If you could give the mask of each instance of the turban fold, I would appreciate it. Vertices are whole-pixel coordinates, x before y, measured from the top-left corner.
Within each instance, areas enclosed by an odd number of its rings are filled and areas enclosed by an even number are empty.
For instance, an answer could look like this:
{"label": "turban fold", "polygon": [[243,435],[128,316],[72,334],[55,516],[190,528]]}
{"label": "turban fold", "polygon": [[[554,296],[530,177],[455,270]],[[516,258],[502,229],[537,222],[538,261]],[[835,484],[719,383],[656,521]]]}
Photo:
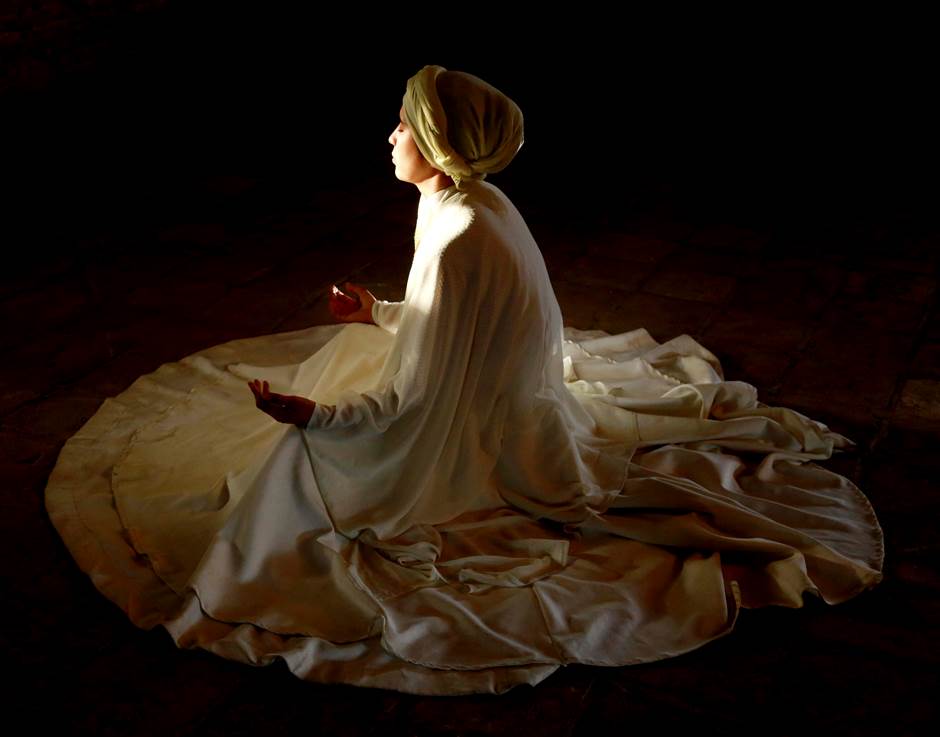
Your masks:
{"label": "turban fold", "polygon": [[484,179],[487,174],[501,171],[510,163],[523,143],[523,117],[520,109],[510,98],[478,77],[462,72],[449,71],[439,66],[426,66],[408,81],[403,101],[405,118],[412,131],[413,138],[420,152],[429,163],[452,178],[459,190],[463,179]]}

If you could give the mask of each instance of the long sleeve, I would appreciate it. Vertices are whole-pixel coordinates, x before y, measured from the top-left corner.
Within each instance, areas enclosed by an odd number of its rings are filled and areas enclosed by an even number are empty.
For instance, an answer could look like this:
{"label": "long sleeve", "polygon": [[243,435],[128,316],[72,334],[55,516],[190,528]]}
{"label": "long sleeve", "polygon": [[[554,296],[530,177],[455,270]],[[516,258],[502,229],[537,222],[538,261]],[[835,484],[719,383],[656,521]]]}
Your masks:
{"label": "long sleeve", "polygon": [[395,302],[391,302],[383,300],[378,300],[373,304],[372,311],[372,317],[375,324],[389,332],[395,334],[398,332],[402,313],[404,308],[404,301]]}
{"label": "long sleeve", "polygon": [[[376,325],[393,334],[397,335],[405,305],[404,301],[395,302],[382,300],[376,300],[372,309],[372,317]],[[318,402],[306,426],[307,430],[326,426],[331,423],[336,410],[334,406]]]}
{"label": "long sleeve", "polygon": [[[469,495],[467,489],[483,489],[498,452],[488,435],[499,433],[498,423],[489,423],[497,395],[481,388],[495,385],[480,374],[502,350],[487,351],[474,348],[495,326],[479,322],[487,304],[486,282],[495,278],[495,268],[487,266],[488,276],[479,280],[474,262],[482,260],[473,243],[457,241],[426,249],[413,266],[397,333],[376,388],[360,392],[348,391],[336,397],[334,406],[318,404],[307,428],[302,431],[319,492],[337,531],[351,537],[368,527],[384,538],[407,528],[414,517],[448,520],[479,500],[479,491]],[[369,326],[350,326],[347,330],[376,330]]]}
{"label": "long sleeve", "polygon": [[315,405],[312,415],[307,424],[306,429],[310,429],[322,426],[328,422],[335,412],[335,407],[318,401]]}
{"label": "long sleeve", "polygon": [[456,244],[438,249],[427,249],[423,257],[416,260],[409,277],[405,301],[392,304],[396,319],[395,342],[377,388],[366,392],[347,391],[337,399],[335,406],[318,404],[306,428],[309,432],[327,431],[334,433],[341,429],[358,436],[384,432],[410,410],[420,411],[428,393],[437,394],[447,389],[445,379],[449,376],[461,376],[470,357],[471,338],[461,326],[462,310],[468,303],[468,283]]}
{"label": "long sleeve", "polygon": [[602,504],[622,487],[629,458],[622,444],[593,438],[591,417],[563,384],[561,315],[541,255],[521,217],[497,190],[481,183],[473,188],[474,201],[465,204],[466,193],[450,192],[429,217],[411,269],[397,332],[393,337],[372,325],[349,325],[341,334],[326,370],[352,375],[373,341],[393,341],[374,380],[357,391],[351,388],[319,405],[303,435],[317,488],[336,532],[351,538],[368,529],[385,541],[415,524],[437,524],[470,510],[512,504],[539,516],[566,522],[582,520],[591,504]]}

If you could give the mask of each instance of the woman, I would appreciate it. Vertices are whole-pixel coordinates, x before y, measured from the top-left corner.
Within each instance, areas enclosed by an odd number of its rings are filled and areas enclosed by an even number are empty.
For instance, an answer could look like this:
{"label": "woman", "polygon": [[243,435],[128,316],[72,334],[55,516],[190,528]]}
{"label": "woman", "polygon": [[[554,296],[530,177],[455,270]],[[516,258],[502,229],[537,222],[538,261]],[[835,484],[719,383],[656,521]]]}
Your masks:
{"label": "woman", "polygon": [[[164,625],[179,644],[258,664],[281,656],[300,677],[426,693],[500,692],[520,683],[537,683],[565,663],[620,665],[676,656],[730,631],[740,608],[774,604],[799,607],[807,590],[835,604],[880,581],[882,531],[867,501],[850,481],[811,464],[848,442],[805,416],[758,403],[752,386],[724,381],[715,356],[685,336],[658,345],[643,330],[617,335],[564,328],[541,254],[515,206],[483,177],[506,166],[522,144],[522,115],[510,99],[477,77],[427,66],[408,82],[398,126],[390,137],[397,176],[420,190],[416,250],[403,302],[383,302],[356,285],[332,297],[333,314],[345,324],[228,343],[165,366],[107,404],[65,448],[46,492],[50,514],[85,571],[141,626]],[[243,402],[246,380],[263,415]],[[728,451],[748,451],[761,459],[748,463]]]}

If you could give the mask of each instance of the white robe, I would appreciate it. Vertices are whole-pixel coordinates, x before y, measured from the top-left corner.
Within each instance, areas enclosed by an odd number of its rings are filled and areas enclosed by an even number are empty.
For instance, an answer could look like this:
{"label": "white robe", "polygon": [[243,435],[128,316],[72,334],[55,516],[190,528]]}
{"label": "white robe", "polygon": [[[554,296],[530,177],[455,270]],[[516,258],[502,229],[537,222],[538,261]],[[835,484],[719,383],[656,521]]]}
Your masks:
{"label": "white robe", "polygon": [[[420,199],[415,255],[403,303],[376,302],[373,325],[324,326],[215,346],[147,375],[103,407],[64,448],[46,491],[48,512],[81,566],[140,626],[164,625],[180,646],[196,646],[255,664],[281,656],[300,677],[426,693],[499,692],[520,683],[537,683],[566,662],[621,665],[676,656],[731,630],[740,607],[801,606],[804,591],[837,604],[881,580],[882,534],[870,504],[850,481],[813,464],[849,442],[796,412],[762,405],[750,384],[724,381],[718,360],[686,335],[658,345],[643,329],[618,335],[565,328],[543,260],[521,216],[500,189],[473,181],[463,193],[451,188]],[[267,378],[275,391],[305,395],[319,402],[307,429],[279,425],[256,409],[245,381]]]}

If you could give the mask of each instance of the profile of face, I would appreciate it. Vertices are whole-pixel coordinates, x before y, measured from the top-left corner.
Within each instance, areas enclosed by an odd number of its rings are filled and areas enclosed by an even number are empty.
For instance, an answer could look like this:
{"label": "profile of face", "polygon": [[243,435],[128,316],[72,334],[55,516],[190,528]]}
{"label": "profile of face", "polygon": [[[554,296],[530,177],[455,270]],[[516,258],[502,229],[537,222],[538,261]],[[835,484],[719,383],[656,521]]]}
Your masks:
{"label": "profile of face", "polygon": [[399,124],[392,133],[387,141],[393,146],[392,159],[395,166],[395,175],[401,181],[418,184],[442,173],[435,168],[423,157],[414,140],[410,128],[404,119],[404,107],[399,112]]}

